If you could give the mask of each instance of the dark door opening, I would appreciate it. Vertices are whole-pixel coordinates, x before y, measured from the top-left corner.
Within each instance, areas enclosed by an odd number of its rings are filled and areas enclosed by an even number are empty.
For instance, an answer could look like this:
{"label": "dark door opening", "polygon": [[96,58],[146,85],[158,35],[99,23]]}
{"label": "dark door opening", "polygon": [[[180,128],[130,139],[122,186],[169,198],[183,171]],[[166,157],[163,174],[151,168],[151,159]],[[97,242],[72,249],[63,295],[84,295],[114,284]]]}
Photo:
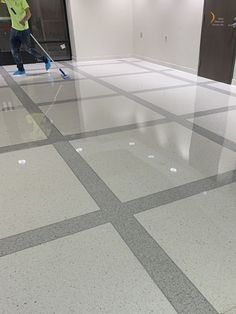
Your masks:
{"label": "dark door opening", "polygon": [[233,75],[235,60],[236,34],[236,30],[231,26],[236,16],[236,0],[205,0],[204,8],[200,51],[198,75],[214,80],[226,83],[231,85]]}
{"label": "dark door opening", "polygon": [[[30,26],[31,30],[34,35],[42,45],[56,61],[67,60],[71,60],[71,51],[69,35],[65,0],[28,0],[32,13],[32,17],[30,21]],[[14,64],[14,62],[10,51],[9,38],[11,26],[11,23],[7,9],[5,4],[0,4],[0,65]],[[24,63],[33,63],[37,61],[27,53],[22,52]]]}

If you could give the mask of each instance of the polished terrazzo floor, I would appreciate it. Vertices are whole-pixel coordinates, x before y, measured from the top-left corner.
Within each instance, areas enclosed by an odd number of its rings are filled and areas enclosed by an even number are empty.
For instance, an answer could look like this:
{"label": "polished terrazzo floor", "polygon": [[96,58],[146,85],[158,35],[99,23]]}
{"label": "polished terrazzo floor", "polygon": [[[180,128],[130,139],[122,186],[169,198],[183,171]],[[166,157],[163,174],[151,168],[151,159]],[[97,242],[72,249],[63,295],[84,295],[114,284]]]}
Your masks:
{"label": "polished terrazzo floor", "polygon": [[236,314],[236,86],[227,85],[135,58],[86,62],[65,62],[61,64],[71,77],[71,81],[63,81],[55,68],[48,73],[44,73],[42,64],[26,65],[27,77],[13,78],[14,66],[0,67],[0,215],[0,314],[177,314]]}

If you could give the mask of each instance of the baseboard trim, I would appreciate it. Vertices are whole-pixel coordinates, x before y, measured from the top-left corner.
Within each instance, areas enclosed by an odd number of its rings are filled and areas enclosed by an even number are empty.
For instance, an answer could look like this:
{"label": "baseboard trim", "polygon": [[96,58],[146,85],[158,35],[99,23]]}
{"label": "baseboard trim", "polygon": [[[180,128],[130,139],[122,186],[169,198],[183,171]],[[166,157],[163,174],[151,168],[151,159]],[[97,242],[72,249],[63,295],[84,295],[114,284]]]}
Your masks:
{"label": "baseboard trim", "polygon": [[108,60],[124,58],[129,58],[134,56],[132,54],[128,54],[126,55],[110,55],[102,56],[86,57],[73,57],[73,60],[78,62],[83,61],[89,61],[104,60]]}
{"label": "baseboard trim", "polygon": [[190,68],[183,66],[175,64],[174,64],[164,61],[152,58],[143,56],[141,55],[135,55],[134,57],[157,64],[161,65],[178,70],[194,74],[197,74],[197,70],[192,68]]}

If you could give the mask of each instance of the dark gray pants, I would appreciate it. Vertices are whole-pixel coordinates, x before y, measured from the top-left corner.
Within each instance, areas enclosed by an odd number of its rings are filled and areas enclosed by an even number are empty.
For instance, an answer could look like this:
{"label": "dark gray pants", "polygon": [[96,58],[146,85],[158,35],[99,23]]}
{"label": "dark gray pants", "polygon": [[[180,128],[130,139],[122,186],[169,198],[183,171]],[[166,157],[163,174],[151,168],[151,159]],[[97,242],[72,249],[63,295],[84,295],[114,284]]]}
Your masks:
{"label": "dark gray pants", "polygon": [[11,31],[10,37],[11,51],[15,62],[19,70],[22,71],[24,70],[24,67],[20,51],[21,47],[22,48],[37,59],[38,60],[47,63],[48,61],[47,57],[46,57],[42,54],[41,54],[32,46],[30,34],[30,29],[29,29],[22,31],[18,31],[12,28]]}

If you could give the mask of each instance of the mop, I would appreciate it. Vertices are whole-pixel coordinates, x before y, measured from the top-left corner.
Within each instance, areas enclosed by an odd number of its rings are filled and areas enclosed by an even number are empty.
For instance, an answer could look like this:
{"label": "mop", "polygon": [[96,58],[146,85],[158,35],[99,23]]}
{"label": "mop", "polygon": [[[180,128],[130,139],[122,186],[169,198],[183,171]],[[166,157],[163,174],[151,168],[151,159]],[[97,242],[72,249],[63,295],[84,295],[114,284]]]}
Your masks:
{"label": "mop", "polygon": [[[70,76],[65,73],[58,65],[53,59],[42,46],[32,34],[32,32],[30,35],[31,37],[40,48],[45,54],[53,63],[60,72],[61,76],[64,80],[70,79]],[[14,9],[15,8],[11,8],[11,10],[16,16],[16,13]],[[9,4],[8,0],[4,1],[9,5]]]}
{"label": "mop", "polygon": [[70,76],[65,73],[58,65],[53,59],[47,52],[40,44],[37,40],[32,34],[32,32],[30,35],[31,37],[36,43],[40,48],[53,63],[54,65],[55,63],[55,65],[60,72],[61,73],[61,77],[65,80],[70,79]]}

